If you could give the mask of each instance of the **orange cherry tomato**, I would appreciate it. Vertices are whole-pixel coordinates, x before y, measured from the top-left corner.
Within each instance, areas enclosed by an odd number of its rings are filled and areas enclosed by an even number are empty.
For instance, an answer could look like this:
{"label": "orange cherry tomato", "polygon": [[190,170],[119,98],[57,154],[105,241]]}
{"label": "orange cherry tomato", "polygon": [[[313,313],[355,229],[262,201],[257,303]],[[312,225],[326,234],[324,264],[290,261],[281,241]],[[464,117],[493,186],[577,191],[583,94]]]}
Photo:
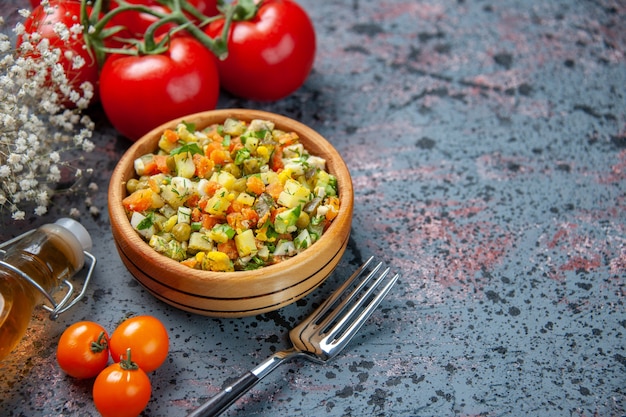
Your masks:
{"label": "orange cherry tomato", "polygon": [[71,376],[80,379],[93,378],[107,366],[109,356],[108,343],[108,335],[105,329],[100,325],[96,323],[87,321],[82,321],[71,325],[64,331],[59,340],[57,348],[57,361],[62,370]]}
{"label": "orange cherry tomato", "polygon": [[114,361],[118,362],[125,357],[127,349],[131,349],[133,360],[138,366],[146,372],[151,372],[157,369],[166,359],[169,349],[169,340],[167,331],[161,321],[152,316],[143,315],[129,318],[122,322],[112,333],[109,344],[112,357]]}
{"label": "orange cherry tomato", "polygon": [[[136,417],[146,408],[151,396],[151,384],[148,375],[130,359],[126,359],[120,362],[110,365],[101,372],[96,379],[93,386],[93,400],[96,408],[103,417]],[[128,358],[132,356],[132,351],[127,353]]]}

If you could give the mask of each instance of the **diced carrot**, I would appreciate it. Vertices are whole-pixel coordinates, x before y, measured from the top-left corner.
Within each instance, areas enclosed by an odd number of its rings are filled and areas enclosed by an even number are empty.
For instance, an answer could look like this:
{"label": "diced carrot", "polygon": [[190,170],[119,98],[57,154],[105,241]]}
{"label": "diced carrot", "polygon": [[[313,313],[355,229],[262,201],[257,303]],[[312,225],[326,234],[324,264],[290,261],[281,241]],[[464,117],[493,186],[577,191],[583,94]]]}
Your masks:
{"label": "diced carrot", "polygon": [[238,258],[238,254],[236,245],[234,240],[230,238],[227,242],[223,243],[218,243],[217,247],[218,251],[225,253],[231,260],[235,260]]}
{"label": "diced carrot", "polygon": [[186,206],[190,208],[194,208],[197,207],[200,197],[198,194],[191,194],[187,199],[185,203]]}
{"label": "diced carrot", "polygon": [[269,194],[276,200],[278,199],[280,195],[284,188],[282,184],[279,183],[281,182],[272,182],[266,186],[265,187],[265,191]]}
{"label": "diced carrot", "polygon": [[248,228],[255,228],[259,219],[259,215],[258,214],[254,209],[247,207],[243,207],[241,211],[243,218],[248,221]]}
{"label": "diced carrot", "polygon": [[154,157],[156,156],[154,155],[147,155],[141,158],[141,159],[143,163],[143,168],[141,171],[141,175],[154,175],[158,173],[159,173],[158,167]]}
{"label": "diced carrot", "polygon": [[171,171],[168,166],[167,163],[167,155],[155,155],[154,158],[154,162],[156,163],[156,167],[158,171],[159,172],[167,174],[171,173]]}
{"label": "diced carrot", "polygon": [[213,142],[209,142],[204,148],[204,153],[206,156],[210,156],[210,155],[213,151],[218,149],[222,149],[222,146],[220,142],[214,141]]}
{"label": "diced carrot", "polygon": [[282,135],[278,138],[278,142],[286,146],[296,143],[298,140],[298,135],[294,132],[290,132]]}
{"label": "diced carrot", "polygon": [[141,212],[146,210],[150,208],[152,204],[152,199],[153,191],[150,188],[137,190],[122,200],[123,205],[127,211],[136,211]]}
{"label": "diced carrot", "polygon": [[340,203],[339,198],[335,196],[328,197],[327,204],[330,207],[325,216],[327,220],[333,220],[338,214]]}
{"label": "diced carrot", "polygon": [[211,152],[209,156],[212,161],[217,165],[224,165],[224,164],[232,161],[231,156],[230,158],[230,153],[220,148],[221,149],[216,149],[212,151]]}
{"label": "diced carrot", "polygon": [[227,214],[226,219],[229,225],[234,229],[241,229],[239,230],[247,229],[247,227],[244,227],[243,220],[244,220],[243,215],[239,212],[235,212]]}
{"label": "diced carrot", "polygon": [[187,266],[191,268],[195,268],[198,262],[196,258],[194,257],[190,257],[192,258],[189,258],[180,262],[183,265]]}
{"label": "diced carrot", "polygon": [[265,190],[265,185],[259,176],[255,176],[254,175],[249,177],[248,178],[246,182],[246,186],[249,191],[257,195],[258,195],[262,194]]}
{"label": "diced carrot", "polygon": [[234,154],[237,150],[242,149],[244,146],[241,141],[240,137],[234,137],[236,138],[232,138],[230,143],[229,150],[230,152]]}
{"label": "diced carrot", "polygon": [[280,146],[276,146],[270,158],[270,167],[273,171],[278,172],[284,168],[284,165],[282,161],[283,152],[283,148]]}
{"label": "diced carrot", "polygon": [[194,222],[199,222],[202,218],[202,211],[199,207],[195,207],[192,209],[191,216],[191,220]]}
{"label": "diced carrot", "polygon": [[208,137],[213,141],[219,143],[220,145],[222,141],[223,143],[224,138],[219,134],[217,129],[218,128],[214,127],[212,129],[206,132],[205,132],[207,136]]}
{"label": "diced carrot", "polygon": [[244,205],[236,200],[233,200],[227,210],[227,213],[236,213],[241,212]]}
{"label": "diced carrot", "polygon": [[208,230],[212,229],[216,224],[218,224],[223,223],[224,219],[224,218],[219,216],[207,214],[206,213],[202,215],[202,227]]}
{"label": "diced carrot", "polygon": [[200,178],[207,178],[209,174],[211,174],[214,167],[214,162],[206,156],[198,154],[194,154],[192,158],[196,169],[195,171],[195,175]]}
{"label": "diced carrot", "polygon": [[222,185],[216,181],[208,181],[207,185],[206,186],[205,191],[209,197],[214,195],[216,191],[222,188]]}
{"label": "diced carrot", "polygon": [[170,129],[166,129],[163,133],[162,137],[164,137],[167,141],[171,143],[175,143],[177,142],[179,138],[178,134],[174,130]]}
{"label": "diced carrot", "polygon": [[158,193],[159,191],[159,183],[154,177],[150,177],[148,180],[148,185],[153,192]]}

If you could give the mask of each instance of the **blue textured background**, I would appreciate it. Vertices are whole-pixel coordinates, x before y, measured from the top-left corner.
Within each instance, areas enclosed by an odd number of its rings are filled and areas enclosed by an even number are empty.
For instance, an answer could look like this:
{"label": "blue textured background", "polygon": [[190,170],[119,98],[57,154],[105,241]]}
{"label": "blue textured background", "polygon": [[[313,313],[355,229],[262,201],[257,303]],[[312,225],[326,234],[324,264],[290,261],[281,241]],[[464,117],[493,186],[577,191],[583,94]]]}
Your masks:
{"label": "blue textured background", "polygon": [[[0,414],[8,416],[96,415],[90,396],[91,381],[77,382],[63,375],[55,365],[54,345],[64,327],[79,319],[95,320],[111,328],[124,313],[154,314],[166,323],[171,335],[171,353],[165,365],[151,375],[154,391],[145,416],[182,416],[232,378],[256,365],[272,352],[287,346],[287,332],[369,255],[376,255],[402,275],[401,281],[345,352],[325,367],[297,361],[281,367],[226,412],[232,416],[523,416],[626,416],[626,316],[624,308],[626,265],[626,4],[622,1],[400,0],[321,2],[301,1],[315,23],[319,47],[314,69],[306,84],[290,98],[272,104],[243,101],[223,94],[218,107],[256,107],[293,117],[315,128],[338,148],[351,170],[355,188],[355,213],[350,245],[336,273],[318,290],[296,304],[276,312],[245,319],[211,319],[180,312],[152,298],[133,280],[115,253],[106,212],[106,184],[115,162],[130,144],[115,134],[102,114],[96,111],[98,153],[88,157],[97,170],[99,189],[93,201],[103,209],[99,218],[80,218],[96,239],[97,272],[86,301],[52,324],[43,312],[37,312],[27,338],[11,358],[0,364]],[[60,206],[49,217],[18,224],[2,219],[2,240],[64,212]],[[10,0],[0,7],[10,21],[10,11],[26,1]]]}

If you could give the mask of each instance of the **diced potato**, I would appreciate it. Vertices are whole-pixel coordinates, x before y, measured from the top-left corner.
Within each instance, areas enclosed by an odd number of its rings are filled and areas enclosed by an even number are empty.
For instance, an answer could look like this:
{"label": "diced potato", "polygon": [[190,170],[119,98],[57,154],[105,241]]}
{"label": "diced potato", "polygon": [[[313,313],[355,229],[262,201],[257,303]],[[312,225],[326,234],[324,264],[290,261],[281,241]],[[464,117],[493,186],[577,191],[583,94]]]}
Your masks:
{"label": "diced potato", "polygon": [[239,136],[245,132],[246,126],[244,122],[229,118],[225,120],[223,126],[223,130],[225,134],[233,136]]}
{"label": "diced potato", "polygon": [[187,125],[183,123],[179,123],[176,128],[176,134],[177,132],[179,138],[184,141],[187,142],[196,142],[197,138],[188,130]]}
{"label": "diced potato", "polygon": [[214,249],[214,247],[210,238],[206,234],[199,232],[193,232],[190,236],[188,247],[189,252],[210,251]]}
{"label": "diced potato", "polygon": [[291,171],[292,176],[296,177],[304,175],[305,172],[303,164],[299,161],[296,162],[287,160],[284,164],[284,168],[285,170],[289,170],[290,173]]}
{"label": "diced potato", "polygon": [[178,207],[177,218],[177,223],[183,223],[190,224],[191,222],[191,208],[187,207],[181,207]]}
{"label": "diced potato", "polygon": [[176,142],[170,142],[165,136],[161,136],[158,143],[158,147],[167,153],[171,152],[171,151],[179,146]]}
{"label": "diced potato", "polygon": [[255,137],[247,137],[245,141],[245,148],[249,150],[252,154],[253,153],[255,152],[257,148],[259,143],[259,139]]}
{"label": "diced potato", "polygon": [[195,188],[193,185],[192,181],[187,178],[181,177],[173,177],[170,183],[162,186],[161,189],[161,197],[171,206],[176,209],[182,205],[189,197]]}
{"label": "diced potato", "polygon": [[240,257],[252,255],[256,253],[257,249],[253,231],[251,229],[247,229],[239,234],[234,238],[238,253]]}
{"label": "diced potato", "polygon": [[274,183],[278,181],[278,174],[274,171],[268,171],[266,172],[262,172],[259,174],[261,178],[265,185],[267,185],[271,183]]}
{"label": "diced potato", "polygon": [[236,182],[237,178],[229,172],[225,171],[218,171],[220,172],[215,172],[212,176],[210,180],[217,182],[225,188],[229,190],[233,188],[234,183]]}
{"label": "diced potato", "polygon": [[243,192],[237,196],[236,201],[241,204],[248,206],[252,206],[253,205],[255,201],[255,197],[247,193]]}
{"label": "diced potato", "polygon": [[254,132],[263,131],[261,130],[273,131],[275,126],[274,122],[263,120],[257,119],[253,119],[250,123],[248,130]]}
{"label": "diced potato", "polygon": [[217,228],[212,228],[208,233],[208,237],[213,241],[219,243],[226,243],[229,239],[226,233],[223,229]]}
{"label": "diced potato", "polygon": [[311,193],[307,187],[302,186],[299,182],[290,179],[285,182],[284,190],[280,194],[277,202],[285,207],[292,208],[299,205],[302,205],[309,201]]}
{"label": "diced potato", "polygon": [[217,215],[224,214],[229,207],[231,203],[230,194],[224,189],[220,189],[208,200],[205,209],[206,212],[213,215]]}
{"label": "diced potato", "polygon": [[191,153],[187,152],[184,152],[174,155],[174,158],[176,166],[176,170],[177,176],[187,178],[192,178],[194,175],[196,169]]}

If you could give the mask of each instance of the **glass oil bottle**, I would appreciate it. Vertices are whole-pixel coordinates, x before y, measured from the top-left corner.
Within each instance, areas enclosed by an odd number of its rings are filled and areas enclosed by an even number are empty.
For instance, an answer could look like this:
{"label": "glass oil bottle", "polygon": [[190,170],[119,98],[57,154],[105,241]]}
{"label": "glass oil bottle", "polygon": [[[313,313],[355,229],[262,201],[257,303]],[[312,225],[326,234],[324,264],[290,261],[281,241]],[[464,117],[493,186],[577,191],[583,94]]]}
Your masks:
{"label": "glass oil bottle", "polygon": [[[23,337],[29,325],[34,308],[46,298],[53,307],[45,306],[51,313],[51,318],[55,319],[59,314],[72,306],[83,296],[95,264],[95,258],[89,252],[93,243],[88,232],[80,223],[68,218],[63,218],[52,224],[46,224],[34,230],[2,244],[0,255],[0,361],[9,355]],[[84,267],[86,258],[91,261],[89,270],[80,294],[72,299],[74,288],[69,279]],[[61,302],[57,303],[51,295],[65,285],[68,289]]]}

